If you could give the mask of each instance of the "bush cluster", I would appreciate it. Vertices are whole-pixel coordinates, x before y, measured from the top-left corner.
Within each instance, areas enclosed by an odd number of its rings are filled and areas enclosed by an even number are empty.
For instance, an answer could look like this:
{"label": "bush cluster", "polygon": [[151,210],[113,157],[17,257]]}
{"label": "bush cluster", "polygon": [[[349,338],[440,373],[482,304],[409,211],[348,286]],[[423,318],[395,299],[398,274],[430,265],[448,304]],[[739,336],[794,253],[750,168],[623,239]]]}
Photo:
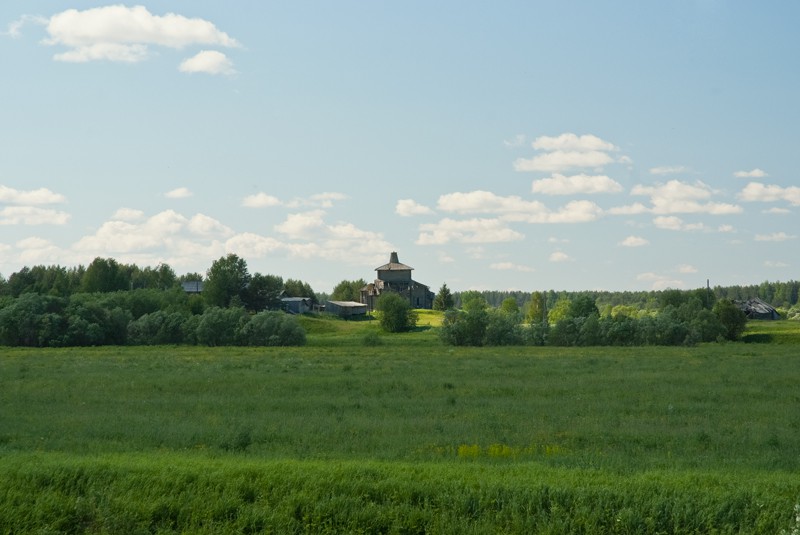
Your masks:
{"label": "bush cluster", "polygon": [[605,346],[694,345],[698,343],[740,339],[746,320],[743,313],[730,301],[724,300],[717,302],[712,310],[705,308],[698,300],[692,299],[677,306],[667,305],[656,313],[639,316],[600,316],[592,300],[585,297],[564,305],[553,323],[545,322],[523,323],[519,313],[498,308],[489,308],[482,297],[467,302],[463,310],[449,310],[445,314],[439,337],[447,344],[459,346],[538,345],[569,346]]}
{"label": "bush cluster", "polygon": [[224,308],[216,307],[205,308],[179,289],[170,291],[139,290],[108,293],[76,294],[66,297],[26,293],[15,299],[7,298],[0,303],[0,345],[47,347],[117,345],[195,344],[213,346],[228,345],[274,346],[281,345],[305,345],[306,332],[295,318],[282,312],[262,312],[252,314],[239,307]]}

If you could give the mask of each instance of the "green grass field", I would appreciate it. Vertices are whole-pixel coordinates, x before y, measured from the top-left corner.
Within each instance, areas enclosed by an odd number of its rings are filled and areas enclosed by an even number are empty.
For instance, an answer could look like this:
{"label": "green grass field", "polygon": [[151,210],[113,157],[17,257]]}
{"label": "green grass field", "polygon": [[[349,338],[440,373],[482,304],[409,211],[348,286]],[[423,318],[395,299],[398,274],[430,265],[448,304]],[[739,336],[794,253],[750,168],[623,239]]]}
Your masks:
{"label": "green grass field", "polygon": [[0,533],[359,533],[777,533],[794,527],[793,505],[800,500],[800,357],[796,322],[754,323],[748,332],[757,343],[715,344],[689,348],[451,348],[438,343],[434,315],[412,333],[380,336],[381,346],[365,347],[364,336],[379,329],[374,322],[303,318],[310,344],[303,348],[108,347],[49,350],[0,348]]}

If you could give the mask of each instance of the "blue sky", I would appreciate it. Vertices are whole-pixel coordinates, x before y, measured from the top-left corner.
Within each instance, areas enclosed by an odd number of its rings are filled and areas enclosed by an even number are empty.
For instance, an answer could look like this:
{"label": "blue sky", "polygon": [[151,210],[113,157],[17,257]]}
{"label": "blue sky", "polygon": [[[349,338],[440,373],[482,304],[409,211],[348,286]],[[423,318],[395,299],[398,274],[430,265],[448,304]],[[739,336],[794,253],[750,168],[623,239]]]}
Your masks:
{"label": "blue sky", "polygon": [[683,0],[675,2],[263,2],[157,1],[135,4],[13,0],[0,3],[0,234],[0,273],[7,277],[24,266],[87,264],[98,255],[144,266],[167,262],[178,273],[203,272],[219,257],[233,252],[246,260],[251,271],[305,280],[316,290],[329,292],[340,279],[371,279],[393,250],[414,269],[415,278],[433,288],[517,290],[641,290],[758,283],[800,277],[800,189],[797,178],[800,71],[797,67],[799,3]]}

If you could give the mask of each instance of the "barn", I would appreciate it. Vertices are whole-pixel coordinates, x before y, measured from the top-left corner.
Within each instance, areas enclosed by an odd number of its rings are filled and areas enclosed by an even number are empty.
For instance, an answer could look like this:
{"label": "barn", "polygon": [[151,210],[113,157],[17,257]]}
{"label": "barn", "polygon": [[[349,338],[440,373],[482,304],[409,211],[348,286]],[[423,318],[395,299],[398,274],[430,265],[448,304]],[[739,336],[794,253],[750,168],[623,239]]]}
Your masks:
{"label": "barn", "polygon": [[311,298],[301,297],[283,297],[281,300],[283,310],[292,314],[301,314],[311,312],[313,304]]}
{"label": "barn", "polygon": [[745,314],[748,319],[765,320],[776,320],[780,319],[780,315],[775,308],[768,303],[756,297],[745,301],[737,301],[736,304]]}
{"label": "barn", "polygon": [[367,305],[359,302],[351,301],[327,301],[325,311],[334,314],[344,318],[361,316],[365,316],[367,313]]}

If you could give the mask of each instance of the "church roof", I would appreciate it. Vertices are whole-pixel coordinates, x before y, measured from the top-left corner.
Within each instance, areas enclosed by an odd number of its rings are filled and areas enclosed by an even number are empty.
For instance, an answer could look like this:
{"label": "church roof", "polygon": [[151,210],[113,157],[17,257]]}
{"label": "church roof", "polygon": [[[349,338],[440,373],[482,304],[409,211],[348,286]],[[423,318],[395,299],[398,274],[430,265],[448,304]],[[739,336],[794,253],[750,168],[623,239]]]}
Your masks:
{"label": "church roof", "polygon": [[400,263],[398,256],[396,252],[391,252],[390,259],[389,263],[383,265],[375,269],[376,271],[397,270],[413,270],[413,268],[407,265]]}

